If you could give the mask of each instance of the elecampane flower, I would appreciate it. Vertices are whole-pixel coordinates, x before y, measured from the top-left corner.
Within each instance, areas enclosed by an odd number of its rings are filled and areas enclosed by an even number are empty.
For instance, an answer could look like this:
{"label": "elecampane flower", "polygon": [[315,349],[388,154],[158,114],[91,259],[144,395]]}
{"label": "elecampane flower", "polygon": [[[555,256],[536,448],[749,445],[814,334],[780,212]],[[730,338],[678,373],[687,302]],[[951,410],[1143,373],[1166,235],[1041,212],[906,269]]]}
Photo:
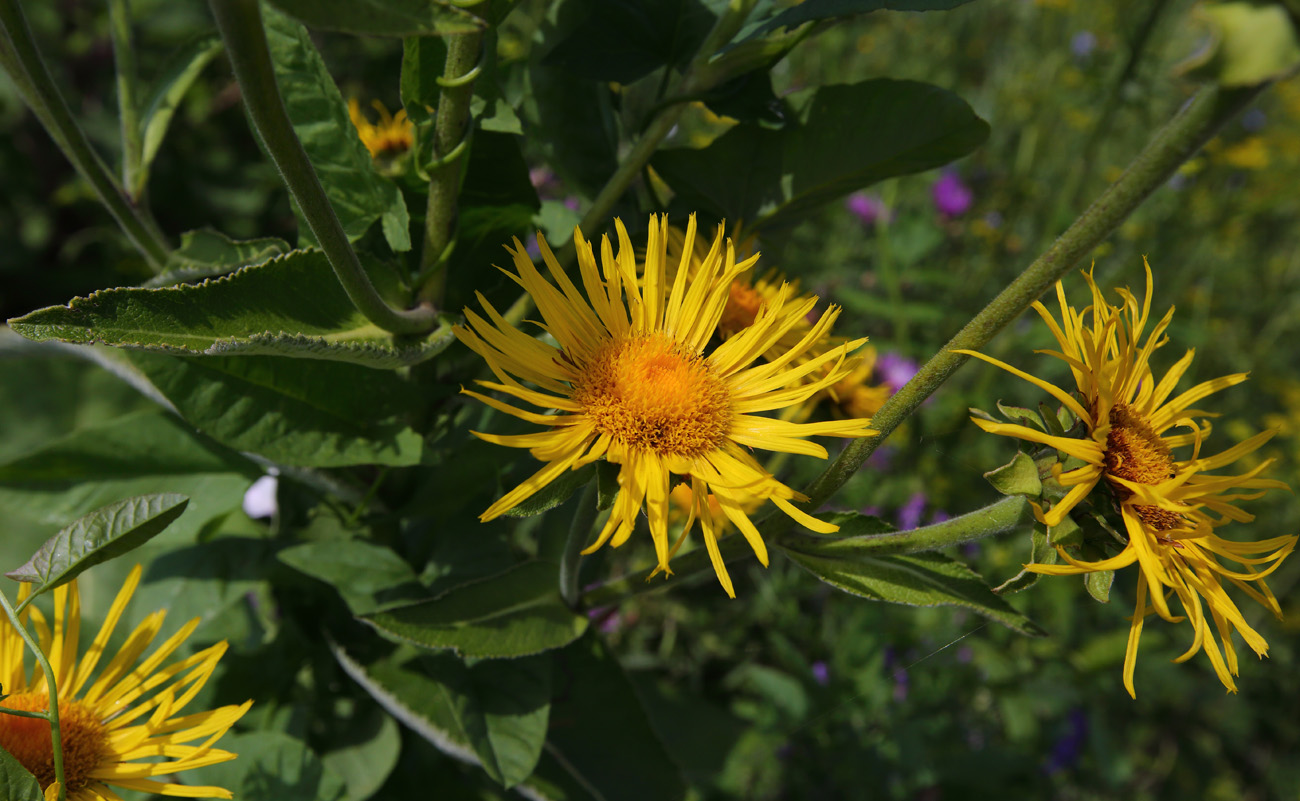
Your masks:
{"label": "elecampane flower", "polygon": [[[1169,340],[1163,335],[1173,317],[1172,307],[1142,340],[1151,316],[1152,275],[1147,265],[1145,298],[1140,302],[1128,289],[1120,289],[1121,306],[1109,305],[1090,274],[1085,274],[1093,303],[1079,312],[1068,304],[1061,282],[1056,285],[1062,320],[1058,322],[1041,302],[1033,304],[1062,349],[1044,353],[1068,364],[1078,393],[1071,393],[991,357],[969,351],[959,351],[992,363],[1042,388],[1072,411],[1087,429],[1085,438],[1052,436],[1028,427],[972,418],[984,431],[1048,445],[1084,462],[1083,466],[1055,475],[1069,493],[1048,511],[1037,510],[1044,524],[1056,525],[1103,481],[1119,510],[1128,543],[1117,556],[1088,563],[1057,547],[1066,565],[1029,565],[1029,569],[1042,574],[1064,575],[1139,566],[1136,603],[1123,672],[1124,687],[1134,696],[1133,674],[1144,617],[1153,612],[1169,622],[1189,621],[1194,631],[1192,646],[1175,661],[1185,661],[1203,649],[1225,687],[1234,692],[1238,663],[1232,637],[1234,630],[1259,657],[1267,655],[1268,643],[1246,620],[1223,586],[1226,581],[1280,617],[1280,606],[1264,580],[1296,546],[1296,536],[1280,536],[1256,542],[1235,542],[1220,537],[1214,530],[1231,521],[1253,521],[1235,502],[1259,497],[1262,493],[1241,491],[1288,487],[1282,482],[1259,478],[1269,460],[1237,475],[1212,475],[1262,446],[1275,432],[1265,431],[1213,456],[1202,455],[1202,443],[1210,428],[1206,413],[1192,407],[1205,397],[1246,380],[1245,372],[1221,377],[1175,395],[1173,390],[1192,362],[1194,351],[1189,350],[1158,381],[1149,365],[1152,355]],[[1172,594],[1181,604],[1185,616],[1174,616],[1168,601]],[[1238,563],[1239,569],[1223,564],[1222,560]]]}
{"label": "elecampane flower", "polygon": [[349,116],[359,136],[372,158],[394,157],[409,151],[414,142],[414,126],[408,118],[404,109],[398,111],[395,115],[390,113],[384,105],[377,100],[373,101],[372,105],[379,114],[378,124],[370,122],[362,112],[358,100],[354,98],[348,101]]}
{"label": "elecampane flower", "polygon": [[[662,572],[698,517],[707,549],[722,586],[734,598],[734,589],[716,543],[725,520],[734,524],[766,566],[767,548],[745,509],[753,502],[768,499],[805,527],[827,534],[837,528],[809,516],[790,503],[805,497],[773,477],[749,452],[753,448],[827,457],[826,449],[804,438],[815,435],[849,437],[870,436],[869,420],[857,419],[800,424],[759,415],[803,402],[848,374],[847,354],[866,340],[845,343],[800,362],[826,336],[839,311],[831,308],[779,357],[771,349],[810,313],[817,299],[794,301],[791,286],[783,286],[757,313],[752,325],[710,351],[709,346],[727,302],[733,279],[753,266],[757,256],[738,262],[720,227],[697,271],[680,262],[671,283],[667,279],[666,218],[651,220],[642,276],[626,229],[617,219],[618,256],[607,237],[602,238],[600,268],[590,243],[575,231],[583,294],[565,274],[541,236],[537,243],[555,286],[542,276],[517,239],[508,251],[514,259],[514,277],[532,297],[557,347],[517,330],[480,295],[487,320],[467,308],[468,325],[456,328],[457,337],[485,359],[499,381],[478,384],[548,411],[531,413],[475,391],[466,393],[503,412],[546,427],[538,433],[506,436],[475,432],[482,440],[525,449],[546,465],[480,515],[485,522],[509,510],[565,472],[602,458],[619,465],[619,492],[608,519],[588,553],[609,542],[615,548],[627,541],[643,507]],[[669,545],[669,495],[674,474],[689,483],[693,501],[680,537]],[[696,224],[693,216],[685,233],[684,254],[695,252]],[[752,365],[762,353],[770,360]]]}
{"label": "elecampane flower", "polygon": [[[107,650],[113,632],[140,579],[141,569],[136,565],[116,597],[103,624],[87,651],[79,657],[80,601],[75,581],[54,590],[53,627],[34,606],[23,612],[24,623],[30,623],[57,679],[66,794],[70,801],[121,801],[111,787],[169,796],[200,798],[232,798],[231,792],[219,787],[180,785],[161,777],[234,759],[236,754],[212,747],[249,708],[252,702],[184,715],[179,714],[205,684],[227,647],[224,642],[163,666],[200,622],[196,617],[156,647],[147,658],[141,659],[162,628],[165,612],[150,614],[126,639],[95,679],[91,680]],[[0,705],[10,709],[43,712],[48,708],[48,684],[38,664],[27,670],[25,644],[8,619],[0,617],[0,684],[8,695]],[[36,776],[49,799],[53,797],[55,782],[50,726],[47,720],[0,714],[0,745]],[[24,585],[20,597],[26,597],[30,585]]]}

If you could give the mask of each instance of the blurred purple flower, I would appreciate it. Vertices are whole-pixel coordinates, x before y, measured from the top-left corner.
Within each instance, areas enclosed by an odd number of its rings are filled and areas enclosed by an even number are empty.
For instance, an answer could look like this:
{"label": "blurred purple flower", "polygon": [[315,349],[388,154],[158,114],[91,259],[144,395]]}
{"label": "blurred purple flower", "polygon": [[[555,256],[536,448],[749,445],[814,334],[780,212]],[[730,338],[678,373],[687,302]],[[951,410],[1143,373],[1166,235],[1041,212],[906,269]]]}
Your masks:
{"label": "blurred purple flower", "polygon": [[811,664],[811,670],[814,680],[820,685],[824,686],[828,684],[829,678],[829,670],[826,662],[819,660]]}
{"label": "blurred purple flower", "polygon": [[1003,221],[1003,216],[998,210],[991,210],[985,214],[983,220],[988,227],[995,230],[1001,228]]}
{"label": "blurred purple flower", "polygon": [[1056,741],[1042,768],[1044,773],[1053,774],[1067,769],[1075,765],[1079,759],[1086,741],[1089,727],[1086,714],[1082,708],[1077,707],[1070,710],[1067,717],[1065,734]]}
{"label": "blurred purple flower", "polygon": [[887,646],[885,652],[884,667],[887,674],[891,675],[894,680],[893,699],[900,702],[907,698],[910,680],[906,668],[898,666],[901,660],[896,649],[892,646]]}
{"label": "blurred purple flower", "polygon": [[967,664],[973,661],[974,655],[973,649],[968,646],[961,646],[958,650],[956,656],[958,662],[962,664]]}
{"label": "blurred purple flower", "polygon": [[866,463],[870,468],[881,471],[888,470],[892,464],[893,458],[896,452],[892,446],[888,445],[884,445],[877,448],[868,459]]}
{"label": "blurred purple flower", "polygon": [[939,509],[933,511],[931,515],[930,522],[933,524],[941,523],[950,520],[951,516],[944,510]]}
{"label": "blurred purple flower", "polygon": [[891,215],[889,210],[877,195],[864,192],[858,192],[849,195],[845,202],[847,209],[858,218],[864,226],[874,226],[879,220],[887,223],[891,221]]}
{"label": "blurred purple flower", "polygon": [[587,611],[589,620],[597,625],[601,633],[610,634],[620,629],[623,623],[622,617],[615,606],[595,607]]}
{"label": "blurred purple flower", "polygon": [[541,251],[537,239],[536,233],[532,233],[528,235],[525,244],[525,250],[529,256],[536,260],[541,258]]}
{"label": "blurred purple flower", "polygon": [[922,492],[916,492],[908,500],[898,511],[897,522],[899,530],[908,530],[917,528],[920,523],[926,502],[926,495]]}
{"label": "blurred purple flower", "polygon": [[1075,34],[1071,41],[1071,50],[1076,59],[1082,61],[1087,59],[1092,53],[1098,42],[1096,35],[1090,31],[1084,30]]}
{"label": "blurred purple flower", "polygon": [[564,206],[571,211],[578,211],[580,207],[580,199],[576,196],[571,195],[566,197],[563,201]]}
{"label": "blurred purple flower", "polygon": [[918,370],[917,362],[895,353],[884,353],[879,358],[876,365],[876,370],[883,382],[889,385],[892,390],[896,392],[912,378]]}
{"label": "blurred purple flower", "polygon": [[1258,108],[1251,108],[1242,115],[1240,123],[1243,129],[1250,132],[1256,132],[1262,129],[1267,123],[1267,118],[1264,112]]}
{"label": "blurred purple flower", "polygon": [[939,214],[945,218],[957,217],[969,210],[973,200],[972,192],[955,171],[945,171],[938,181],[932,187],[932,196],[935,207]]}

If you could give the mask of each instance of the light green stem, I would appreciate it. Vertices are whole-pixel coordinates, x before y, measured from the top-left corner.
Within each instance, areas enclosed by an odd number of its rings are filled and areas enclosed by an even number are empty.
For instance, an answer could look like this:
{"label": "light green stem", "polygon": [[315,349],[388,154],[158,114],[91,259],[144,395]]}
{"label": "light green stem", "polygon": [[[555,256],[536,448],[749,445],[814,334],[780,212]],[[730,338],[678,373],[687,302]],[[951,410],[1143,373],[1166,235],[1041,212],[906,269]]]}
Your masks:
{"label": "light green stem", "polygon": [[11,624],[35,658],[45,677],[48,693],[48,713],[39,717],[44,717],[50,722],[52,754],[55,779],[59,786],[58,801],[66,801],[66,785],[64,778],[63,751],[59,716],[56,678],[46,655],[32,638],[5,594],[0,591],[0,602]]}
{"label": "light green stem", "polygon": [[561,595],[567,605],[576,608],[579,600],[579,577],[583,550],[591,538],[594,523],[598,514],[597,503],[597,479],[593,476],[592,480],[587,484],[578,502],[561,558],[559,576]]}
{"label": "light green stem", "polygon": [[395,310],[386,303],[372,285],[327,197],[316,173],[292,125],[276,83],[273,66],[257,0],[210,0],[210,5],[252,121],[312,232],[353,304],[370,322],[387,331],[402,334],[419,334],[432,330],[437,324],[437,312],[427,304],[408,310]]}
{"label": "light green stem", "polygon": [[137,94],[137,70],[131,30],[131,14],[129,0],[108,0],[110,34],[114,53],[122,145],[122,183],[129,195],[138,203],[142,188],[137,186],[143,150],[139,117],[139,102]]}
{"label": "light green stem", "polygon": [[481,70],[479,63],[482,52],[483,33],[474,32],[447,37],[447,51],[434,129],[433,150],[436,160],[429,170],[429,192],[425,223],[425,237],[421,265],[420,296],[438,305],[443,301],[447,278],[447,264],[457,239],[458,221],[458,198],[472,120],[470,110],[474,82]]}
{"label": "light green stem", "polygon": [[853,475],[897,426],[915,411],[968,357],[952,352],[957,349],[980,350],[1000,330],[1026,310],[1045,291],[1068,272],[1082,258],[1114,231],[1143,200],[1159,187],[1225,123],[1253,101],[1266,85],[1232,90],[1211,86],[1201,89],[1154,137],[1116,182],[1106,189],[1064,234],[953,337],[872,417],[872,427],[880,432],[878,436],[854,440],[808,489],[806,508],[816,509]]}
{"label": "light green stem", "polygon": [[0,63],[11,76],[26,101],[57,145],[89,185],[132,243],[155,272],[162,272],[170,247],[147,213],[133,204],[93,148],[77,123],[39,53],[18,0],[0,0]]}

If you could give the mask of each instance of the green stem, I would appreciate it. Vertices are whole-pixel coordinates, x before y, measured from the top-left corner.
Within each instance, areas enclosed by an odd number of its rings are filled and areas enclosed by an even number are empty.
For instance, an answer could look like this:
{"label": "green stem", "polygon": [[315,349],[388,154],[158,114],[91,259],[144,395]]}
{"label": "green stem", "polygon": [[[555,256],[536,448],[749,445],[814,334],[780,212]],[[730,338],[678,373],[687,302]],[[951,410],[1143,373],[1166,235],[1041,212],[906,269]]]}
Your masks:
{"label": "green stem", "polygon": [[387,331],[402,334],[426,333],[437,325],[437,314],[433,307],[425,304],[411,310],[394,310],[380,297],[360,263],[305,151],[293,128],[278,88],[257,0],[210,0],[210,5],[252,121],[266,148],[279,170],[302,215],[329,261],[340,283],[356,307],[370,322]]}
{"label": "green stem", "polygon": [[116,221],[125,234],[155,272],[161,272],[170,248],[157,226],[142,209],[135,206],[115,180],[78,125],[40,54],[18,0],[0,0],[0,62],[13,79],[27,103],[55,142]]}
{"label": "green stem", "polygon": [[141,164],[143,150],[139,120],[139,103],[137,93],[137,71],[131,29],[130,0],[108,0],[110,34],[114,53],[122,143],[122,183],[129,195],[138,201],[143,189],[136,186]]}
{"label": "green stem", "polygon": [[1007,496],[984,508],[932,525],[904,531],[857,536],[841,537],[819,535],[798,531],[785,532],[774,539],[781,548],[822,556],[832,556],[838,553],[870,553],[875,556],[905,554],[935,550],[1012,531],[1030,524],[1033,518],[1027,500],[1020,496]]}
{"label": "green stem", "polygon": [[32,638],[5,594],[0,591],[0,602],[11,624],[35,658],[45,676],[48,693],[48,712],[41,716],[49,720],[51,728],[52,754],[55,779],[59,786],[58,801],[66,801],[66,784],[64,778],[63,751],[59,716],[56,678],[46,655]]}
{"label": "green stem", "polygon": [[[713,574],[714,570],[706,548],[699,547],[673,559],[671,575],[660,575],[650,578],[657,568],[649,568],[620,579],[612,580],[594,588],[582,596],[581,601],[583,609],[609,605],[639,594],[678,586],[703,574]],[[752,558],[753,550],[741,535],[734,534],[721,539],[718,544],[723,561],[729,563],[748,555]]]}
{"label": "green stem", "polygon": [[561,595],[566,604],[576,609],[580,598],[579,586],[579,577],[583,550],[590,539],[598,511],[597,506],[597,481],[594,476],[586,486],[579,500],[579,504],[573,518],[561,558],[559,576]]}
{"label": "green stem", "polygon": [[443,75],[439,80],[440,92],[434,131],[433,151],[436,161],[429,170],[429,192],[425,223],[425,240],[421,259],[420,297],[440,305],[445,292],[448,261],[456,243],[458,224],[457,200],[460,192],[462,170],[472,122],[470,110],[474,82],[481,70],[483,32],[477,32],[447,36],[447,52]]}
{"label": "green stem", "polygon": [[[587,236],[605,224],[611,211],[638,174],[649,161],[662,141],[677,123],[686,108],[689,99],[714,85],[716,78],[707,74],[706,68],[712,56],[738,32],[757,0],[732,0],[727,9],[720,17],[686,70],[670,101],[650,123],[595,198],[577,226]],[[516,326],[531,309],[532,298],[524,292],[503,316]],[[555,254],[561,266],[571,263],[576,254],[576,244],[571,237]]]}
{"label": "green stem", "polygon": [[1115,230],[1155,189],[1163,185],[1181,164],[1191,157],[1221,126],[1253,101],[1267,84],[1232,90],[1208,85],[1182,107],[1121,175],[1048,249],[968,323],[918,371],[912,380],[891,397],[873,418],[871,426],[880,432],[878,436],[854,440],[807,490],[807,508],[818,508],[860,468],[887,436],[969,358],[951,351],[958,349],[981,350],[1003,327],[1023,313],[1039,296],[1061,278],[1083,257]]}

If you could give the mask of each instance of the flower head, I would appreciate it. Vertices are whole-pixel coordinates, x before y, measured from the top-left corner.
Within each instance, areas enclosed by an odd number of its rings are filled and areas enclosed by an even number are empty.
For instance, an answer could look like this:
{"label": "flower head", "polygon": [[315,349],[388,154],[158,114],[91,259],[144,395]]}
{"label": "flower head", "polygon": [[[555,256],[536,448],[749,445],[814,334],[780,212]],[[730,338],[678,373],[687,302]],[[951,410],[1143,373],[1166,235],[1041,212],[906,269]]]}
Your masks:
{"label": "flower head", "polygon": [[378,112],[380,120],[377,124],[371,123],[361,111],[359,101],[354,97],[348,101],[349,116],[359,136],[373,159],[392,158],[408,152],[414,144],[414,126],[408,118],[405,109],[400,110],[393,116],[379,100],[372,101],[372,106]]}
{"label": "flower head", "polygon": [[[798,522],[818,532],[836,528],[805,513],[790,503],[805,497],[773,477],[749,452],[753,448],[827,457],[826,449],[805,439],[812,435],[858,437],[872,434],[863,419],[800,424],[757,414],[799,404],[847,374],[846,355],[865,340],[844,343],[800,364],[799,359],[825,337],[839,310],[830,308],[799,340],[777,357],[771,351],[792,328],[804,322],[816,299],[796,300],[787,284],[759,308],[751,325],[714,348],[710,342],[724,314],[733,280],[753,266],[756,256],[737,263],[733,244],[719,231],[696,271],[686,262],[695,250],[696,224],[693,216],[684,235],[683,261],[668,281],[666,218],[652,219],[642,272],[622,221],[617,221],[618,255],[607,237],[602,239],[600,267],[590,243],[574,232],[583,292],[567,277],[542,237],[538,244],[555,286],[542,276],[517,239],[511,249],[516,279],[532,297],[557,347],[527,335],[510,324],[480,295],[488,320],[466,309],[467,325],[456,328],[456,337],[484,358],[500,382],[478,382],[482,387],[517,398],[549,412],[525,411],[478,392],[464,391],[496,409],[547,428],[515,437],[474,432],[485,441],[528,449],[546,465],[487,509],[480,519],[491,520],[525,500],[564,472],[603,458],[620,466],[618,495],[605,525],[587,552],[627,542],[644,507],[660,570],[668,573],[670,560],[696,517],[723,589],[734,597],[734,590],[716,543],[725,519],[736,526],[765,565],[767,547],[744,509],[751,501],[769,499]],[[668,538],[670,486],[675,474],[690,484],[693,505],[681,535],[671,546]],[[805,377],[820,370],[820,377],[809,383]],[[770,360],[753,365],[762,353]]]}
{"label": "flower head", "polygon": [[948,218],[960,216],[970,209],[973,199],[972,192],[955,171],[945,171],[940,178],[932,187],[932,198],[936,209],[942,217]]}
{"label": "flower head", "polygon": [[[133,568],[91,645],[79,659],[80,599],[75,581],[54,590],[53,626],[35,607],[23,612],[23,619],[34,626],[40,647],[50,661],[56,680],[66,788],[69,801],[112,801],[119,797],[109,786],[146,793],[197,798],[232,798],[230,791],[217,787],[181,785],[160,777],[233,759],[237,755],[211,747],[248,709],[252,702],[184,715],[178,714],[204,686],[227,647],[224,642],[162,666],[200,623],[196,617],[140,660],[161,629],[166,612],[156,612],[139,624],[93,681],[93,676],[115,628],[138,583],[142,569]],[[0,683],[7,694],[3,707],[41,713],[48,708],[48,686],[38,664],[27,672],[25,644],[8,619],[0,618]],[[50,724],[42,719],[0,714],[0,745],[36,776],[49,798],[55,780]],[[30,587],[24,584],[21,597],[25,597]]]}
{"label": "flower head", "polygon": [[[1033,305],[1058,341],[1061,350],[1044,352],[1070,366],[1077,395],[985,355],[961,350],[1025,379],[1051,394],[1082,422],[1085,437],[1055,436],[1024,426],[974,419],[983,430],[1048,445],[1077,460],[1080,466],[1067,470],[1055,467],[1055,478],[1070,491],[1047,511],[1036,509],[1043,523],[1053,527],[1103,483],[1109,491],[1109,507],[1117,507],[1127,544],[1117,556],[1088,563],[1058,547],[1065,565],[1029,565],[1034,572],[1059,575],[1112,570],[1139,565],[1136,603],[1123,673],[1125,687],[1133,696],[1133,673],[1144,617],[1153,612],[1169,622],[1189,621],[1194,631],[1193,644],[1177,661],[1185,661],[1203,649],[1224,685],[1234,693],[1238,665],[1231,634],[1235,630],[1255,653],[1265,657],[1268,645],[1249,624],[1224,589],[1225,580],[1279,616],[1279,604],[1263,580],[1295,546],[1296,536],[1281,536],[1257,542],[1235,542],[1220,537],[1214,530],[1228,522],[1254,519],[1234,502],[1260,497],[1247,491],[1287,487],[1283,483],[1258,477],[1269,464],[1267,460],[1239,475],[1212,475],[1262,446],[1275,432],[1265,431],[1213,456],[1202,455],[1203,440],[1210,430],[1206,412],[1192,408],[1200,399],[1246,380],[1246,373],[1223,376],[1174,395],[1175,387],[1195,355],[1190,349],[1158,381],[1150,366],[1151,356],[1169,340],[1163,335],[1173,317],[1172,307],[1142,339],[1150,320],[1152,276],[1148,265],[1146,296],[1141,302],[1127,289],[1120,290],[1121,306],[1109,305],[1089,273],[1085,274],[1093,302],[1081,312],[1068,305],[1061,282],[1056,285],[1062,320],[1058,322],[1041,302]],[[1182,604],[1184,616],[1173,615],[1168,600],[1172,594]],[[1237,563],[1241,569],[1225,566],[1221,559]]]}

